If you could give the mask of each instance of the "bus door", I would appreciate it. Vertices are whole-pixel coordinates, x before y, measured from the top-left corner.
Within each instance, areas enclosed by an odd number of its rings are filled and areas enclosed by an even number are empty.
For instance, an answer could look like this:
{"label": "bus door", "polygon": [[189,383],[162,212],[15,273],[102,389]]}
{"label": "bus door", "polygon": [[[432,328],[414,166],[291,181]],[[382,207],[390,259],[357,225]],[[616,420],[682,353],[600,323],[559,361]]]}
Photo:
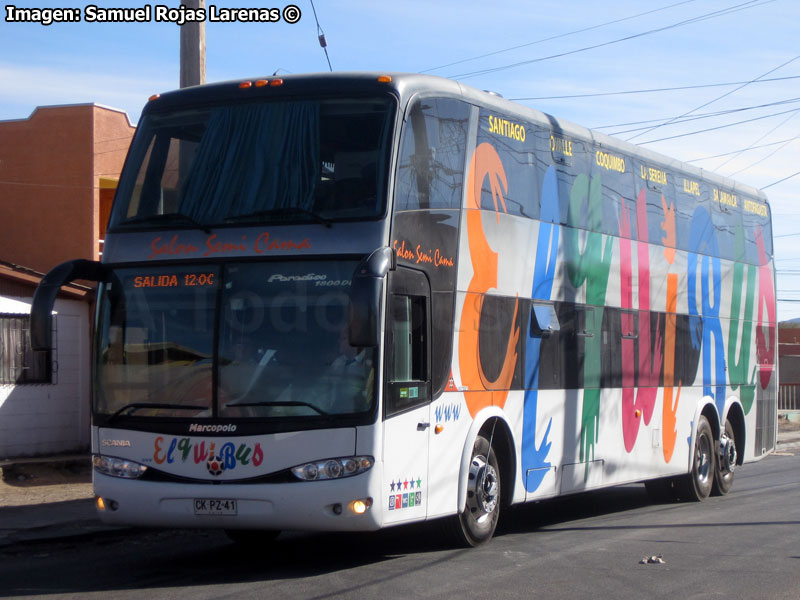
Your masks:
{"label": "bus door", "polygon": [[423,272],[399,267],[390,273],[387,303],[386,356],[383,451],[384,460],[383,481],[385,494],[381,500],[384,504],[384,523],[423,519],[427,513],[429,433],[431,425],[430,411],[431,395],[430,370],[430,283]]}

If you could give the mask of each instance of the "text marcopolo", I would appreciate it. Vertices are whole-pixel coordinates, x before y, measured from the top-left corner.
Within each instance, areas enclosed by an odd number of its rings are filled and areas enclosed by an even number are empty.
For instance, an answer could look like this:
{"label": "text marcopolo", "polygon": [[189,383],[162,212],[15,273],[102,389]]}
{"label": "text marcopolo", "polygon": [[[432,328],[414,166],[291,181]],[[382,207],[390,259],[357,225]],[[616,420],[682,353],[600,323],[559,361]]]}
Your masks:
{"label": "text marcopolo", "polygon": [[282,19],[288,23],[297,23],[300,19],[302,13],[296,5],[288,5],[283,8],[231,8],[209,5],[207,9],[203,8],[194,9],[181,5],[174,7],[147,4],[137,8],[108,8],[90,4],[82,8],[22,8],[12,5],[5,5],[5,22],[36,23],[47,26],[56,23],[77,22],[102,23],[167,22],[179,25],[194,22],[277,22]]}

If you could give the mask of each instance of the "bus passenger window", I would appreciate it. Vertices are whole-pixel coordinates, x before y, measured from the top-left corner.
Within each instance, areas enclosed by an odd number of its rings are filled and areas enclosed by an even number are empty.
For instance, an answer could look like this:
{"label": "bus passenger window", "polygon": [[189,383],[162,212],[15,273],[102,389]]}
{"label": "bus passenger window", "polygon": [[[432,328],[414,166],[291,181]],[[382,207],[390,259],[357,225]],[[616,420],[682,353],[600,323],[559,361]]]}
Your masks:
{"label": "bus passenger window", "polygon": [[395,195],[395,210],[436,209],[456,208],[460,206],[469,112],[469,106],[459,101],[445,99],[424,99],[412,107],[402,142]]}

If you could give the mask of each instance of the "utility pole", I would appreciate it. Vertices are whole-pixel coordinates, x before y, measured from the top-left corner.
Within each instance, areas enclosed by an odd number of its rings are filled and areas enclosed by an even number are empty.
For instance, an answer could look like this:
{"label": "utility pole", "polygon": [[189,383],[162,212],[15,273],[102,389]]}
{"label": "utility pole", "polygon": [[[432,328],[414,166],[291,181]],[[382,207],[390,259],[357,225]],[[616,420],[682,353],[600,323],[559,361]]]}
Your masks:
{"label": "utility pole", "polygon": [[[182,88],[206,83],[206,53],[205,30],[205,20],[200,21],[189,21],[180,27],[180,87]],[[181,0],[181,3],[196,14],[201,9],[205,10],[205,0]]]}

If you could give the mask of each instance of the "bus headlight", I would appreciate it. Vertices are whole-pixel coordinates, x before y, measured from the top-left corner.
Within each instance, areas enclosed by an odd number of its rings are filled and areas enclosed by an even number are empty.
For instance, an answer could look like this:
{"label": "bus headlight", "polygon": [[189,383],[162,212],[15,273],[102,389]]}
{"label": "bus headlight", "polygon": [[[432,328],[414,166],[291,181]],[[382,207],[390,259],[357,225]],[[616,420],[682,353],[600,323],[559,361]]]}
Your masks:
{"label": "bus headlight", "polygon": [[93,455],[92,459],[94,470],[102,474],[120,478],[135,479],[140,478],[146,471],[148,467],[138,463],[129,460],[99,455]]}
{"label": "bus headlight", "polygon": [[355,456],[353,457],[348,457],[328,459],[304,464],[293,467],[291,471],[296,478],[302,481],[327,480],[353,476],[364,472],[371,469],[374,463],[374,458],[370,456]]}

